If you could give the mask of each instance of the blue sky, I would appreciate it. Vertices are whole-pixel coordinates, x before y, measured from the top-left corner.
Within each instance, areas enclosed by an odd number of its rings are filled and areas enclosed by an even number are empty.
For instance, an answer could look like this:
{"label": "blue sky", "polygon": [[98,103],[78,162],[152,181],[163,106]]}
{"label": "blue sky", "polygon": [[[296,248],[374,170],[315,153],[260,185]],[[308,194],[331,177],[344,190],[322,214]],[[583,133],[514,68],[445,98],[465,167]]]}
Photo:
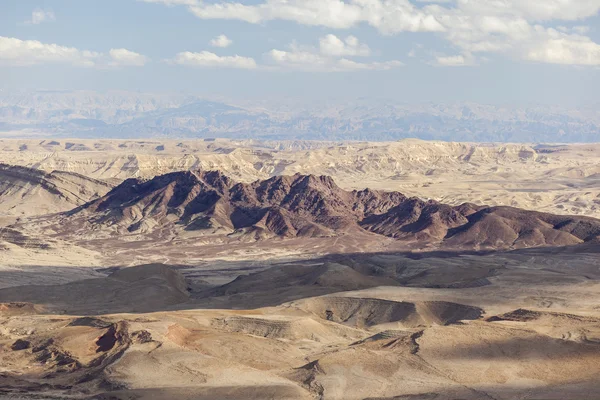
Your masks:
{"label": "blue sky", "polygon": [[546,103],[562,105],[586,105],[600,102],[600,0],[345,0],[255,0],[251,1],[199,0],[2,0],[0,4],[0,89],[47,89],[134,90],[148,92],[185,92],[212,97],[218,96],[243,99],[296,98],[309,101],[326,98],[341,99],[361,97],[390,99],[409,102],[437,102],[470,101],[488,103]]}

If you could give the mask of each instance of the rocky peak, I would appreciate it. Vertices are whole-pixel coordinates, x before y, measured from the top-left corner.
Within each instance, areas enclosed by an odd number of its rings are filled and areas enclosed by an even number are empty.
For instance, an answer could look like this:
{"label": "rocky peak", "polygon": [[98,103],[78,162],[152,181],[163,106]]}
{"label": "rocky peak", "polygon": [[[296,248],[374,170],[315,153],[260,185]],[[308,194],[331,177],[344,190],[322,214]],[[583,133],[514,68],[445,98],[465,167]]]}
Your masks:
{"label": "rocky peak", "polygon": [[76,217],[83,212],[82,218],[95,224],[121,227],[128,232],[137,232],[143,228],[144,232],[165,231],[177,235],[180,229],[215,234],[237,233],[252,234],[254,238],[341,235],[354,230],[363,230],[401,240],[413,240],[422,243],[454,244],[467,247],[488,246],[522,246],[572,244],[596,240],[600,235],[600,221],[589,218],[557,216],[516,209],[465,204],[455,207],[431,200],[425,201],[416,197],[408,198],[401,193],[369,190],[346,191],[337,186],[331,177],[308,175],[279,176],[247,184],[234,182],[219,171],[173,172],[147,181],[129,179],[103,197],[70,213],[69,217]]}

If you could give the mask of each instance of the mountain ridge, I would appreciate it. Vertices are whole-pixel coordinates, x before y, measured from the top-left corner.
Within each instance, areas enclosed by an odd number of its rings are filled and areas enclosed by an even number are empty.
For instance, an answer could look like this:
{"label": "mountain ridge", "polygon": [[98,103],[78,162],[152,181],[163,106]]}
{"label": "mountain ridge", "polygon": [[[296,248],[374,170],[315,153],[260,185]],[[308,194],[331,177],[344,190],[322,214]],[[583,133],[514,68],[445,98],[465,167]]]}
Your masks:
{"label": "mountain ridge", "polygon": [[274,177],[249,183],[235,182],[220,171],[184,171],[161,175],[151,179],[128,179],[102,197],[63,214],[62,226],[70,227],[75,221],[111,234],[148,234],[154,237],[171,237],[183,234],[214,234],[258,240],[270,238],[327,237],[364,232],[404,241],[455,247],[517,248],[526,247],[572,245],[600,240],[600,220],[587,217],[563,216],[524,210],[510,207],[489,207],[467,203],[457,206],[406,196],[398,192],[376,191],[370,189],[347,191],[340,188],[331,177],[299,174]]}

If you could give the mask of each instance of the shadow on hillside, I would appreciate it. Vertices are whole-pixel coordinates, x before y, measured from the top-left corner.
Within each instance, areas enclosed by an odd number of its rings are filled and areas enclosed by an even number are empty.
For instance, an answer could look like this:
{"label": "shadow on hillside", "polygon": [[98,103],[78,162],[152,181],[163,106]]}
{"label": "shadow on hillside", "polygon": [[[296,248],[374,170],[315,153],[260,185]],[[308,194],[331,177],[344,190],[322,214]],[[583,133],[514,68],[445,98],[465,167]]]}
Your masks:
{"label": "shadow on hillside", "polygon": [[[386,286],[455,290],[482,287],[492,284],[490,279],[503,275],[513,267],[531,272],[529,288],[543,284],[546,276],[555,284],[567,284],[584,280],[600,280],[599,259],[600,245],[528,249],[508,252],[460,252],[438,251],[426,253],[395,252],[377,253],[333,254],[318,258],[259,263],[247,261],[229,262],[218,260],[219,268],[182,266],[164,266],[157,264],[126,268],[84,268],[32,266],[20,271],[0,271],[0,283],[17,282],[20,286],[0,289],[0,303],[34,303],[52,314],[95,315],[122,313],[142,313],[190,309],[251,309],[279,305],[285,302],[334,293]],[[208,284],[205,277],[229,275],[232,281],[221,286]],[[88,279],[90,271],[100,277]],[[85,279],[68,282],[78,275]],[[0,310],[0,316],[8,313]]]}
{"label": "shadow on hillside", "polygon": [[[478,384],[476,390],[467,386],[448,388],[439,391],[416,394],[401,395],[390,397],[370,397],[363,400],[454,400],[458,399],[471,400],[498,398],[507,399],[547,400],[582,399],[596,400],[600,399],[597,394],[600,389],[600,384],[593,380],[587,382],[576,382],[553,386],[542,386],[535,388],[524,388],[518,385],[501,384],[495,387],[482,387]],[[196,387],[180,388],[155,388],[126,390],[111,392],[93,397],[94,400],[128,400],[132,398],[147,399],[153,399],[212,400],[217,398],[222,400],[280,398],[302,398],[298,392],[294,390],[293,386],[275,385],[271,386]],[[488,396],[488,391],[493,393],[495,397]]]}

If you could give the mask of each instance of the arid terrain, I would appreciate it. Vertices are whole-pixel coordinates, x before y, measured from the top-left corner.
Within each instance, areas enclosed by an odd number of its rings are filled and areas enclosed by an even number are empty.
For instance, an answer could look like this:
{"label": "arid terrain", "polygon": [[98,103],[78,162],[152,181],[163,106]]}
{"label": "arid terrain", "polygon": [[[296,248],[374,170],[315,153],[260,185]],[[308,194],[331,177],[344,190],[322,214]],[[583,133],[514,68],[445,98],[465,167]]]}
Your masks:
{"label": "arid terrain", "polygon": [[[481,144],[434,142],[407,140],[396,142],[353,142],[343,143],[300,141],[281,142],[226,139],[186,141],[160,140],[102,140],[0,139],[0,161],[6,164],[28,167],[46,172],[63,171],[114,184],[131,177],[149,178],[171,172],[196,169],[219,170],[237,181],[250,182],[278,175],[308,174],[332,176],[340,187],[347,189],[376,189],[402,192],[406,195],[433,199],[453,205],[469,202],[481,204],[512,206],[560,214],[586,215],[600,217],[600,144],[565,145]],[[69,209],[74,200],[67,203],[47,205],[57,211]],[[2,214],[20,215],[26,211],[10,206]],[[98,191],[94,184],[85,185],[87,191]]]}
{"label": "arid terrain", "polygon": [[441,143],[411,140],[385,143],[273,142],[218,140],[177,141],[149,140],[144,141],[36,139],[2,139],[0,148],[0,399],[244,399],[529,400],[600,399],[600,149],[600,145],[549,145]]}

